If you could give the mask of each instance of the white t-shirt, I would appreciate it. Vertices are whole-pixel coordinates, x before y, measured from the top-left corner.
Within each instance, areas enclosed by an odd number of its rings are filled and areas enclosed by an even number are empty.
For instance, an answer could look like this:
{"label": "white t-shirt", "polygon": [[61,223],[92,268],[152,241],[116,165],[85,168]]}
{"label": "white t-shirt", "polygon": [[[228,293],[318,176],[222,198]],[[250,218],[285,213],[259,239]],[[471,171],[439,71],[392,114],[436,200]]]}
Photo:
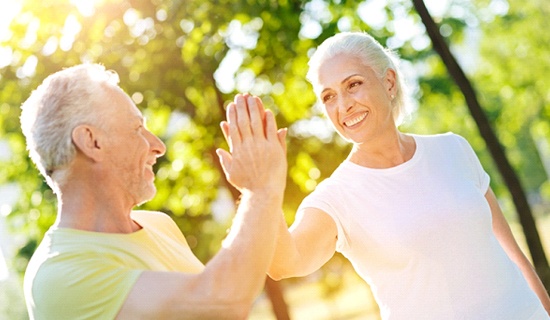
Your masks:
{"label": "white t-shirt", "polygon": [[375,169],[363,167],[345,160],[329,178],[320,183],[314,192],[305,198],[298,211],[298,216],[303,214],[303,208],[314,207],[324,211],[334,219],[338,230],[337,250],[350,260],[358,274],[369,283],[379,305],[383,319],[471,319],[488,320],[549,319],[539,299],[529,287],[520,270],[509,258],[492,232],[492,221],[490,208],[484,196],[489,186],[489,178],[466,139],[451,133],[429,136],[410,135],[415,139],[417,148],[413,158],[398,166],[386,169]]}

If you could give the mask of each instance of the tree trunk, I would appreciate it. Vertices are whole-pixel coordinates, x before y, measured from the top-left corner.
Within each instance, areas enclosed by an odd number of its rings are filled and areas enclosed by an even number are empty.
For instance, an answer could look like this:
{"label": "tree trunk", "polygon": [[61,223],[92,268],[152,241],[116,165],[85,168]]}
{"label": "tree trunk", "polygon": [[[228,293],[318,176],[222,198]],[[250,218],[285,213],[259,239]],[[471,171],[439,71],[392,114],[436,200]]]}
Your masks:
{"label": "tree trunk", "polygon": [[470,82],[452,54],[446,42],[439,32],[439,28],[430,15],[423,1],[421,0],[413,0],[414,7],[420,16],[430,38],[434,49],[440,56],[451,76],[462,92],[464,96],[471,114],[474,119],[485,142],[512,196],[533,262],[534,266],[547,289],[550,288],[550,269],[531,210],[524,191],[516,174],[506,157],[505,153],[494,132],[477,99],[476,93]]}
{"label": "tree trunk", "polygon": [[290,320],[288,311],[288,307],[284,298],[283,292],[279,283],[269,277],[266,278],[265,289],[266,293],[270,300],[273,312],[277,320]]}

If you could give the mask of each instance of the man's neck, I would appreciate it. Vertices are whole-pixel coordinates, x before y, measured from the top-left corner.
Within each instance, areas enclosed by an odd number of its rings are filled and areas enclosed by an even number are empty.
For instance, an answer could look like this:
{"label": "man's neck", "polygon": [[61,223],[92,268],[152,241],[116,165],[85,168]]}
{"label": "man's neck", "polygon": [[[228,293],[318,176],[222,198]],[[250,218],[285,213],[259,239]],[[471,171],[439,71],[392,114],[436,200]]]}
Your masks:
{"label": "man's neck", "polygon": [[104,196],[100,193],[89,190],[84,191],[78,188],[72,187],[63,189],[58,197],[59,205],[57,218],[54,226],[62,228],[69,228],[89,231],[111,233],[131,233],[142,229],[131,217],[132,206],[119,199],[114,199]]}

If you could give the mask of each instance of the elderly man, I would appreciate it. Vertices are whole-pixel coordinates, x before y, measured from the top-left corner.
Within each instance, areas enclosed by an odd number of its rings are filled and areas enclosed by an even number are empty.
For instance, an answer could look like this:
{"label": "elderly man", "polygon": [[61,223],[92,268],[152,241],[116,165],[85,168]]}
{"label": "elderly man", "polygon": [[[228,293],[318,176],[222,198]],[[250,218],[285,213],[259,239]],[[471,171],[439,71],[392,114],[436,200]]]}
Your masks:
{"label": "elderly man", "polygon": [[228,122],[224,122],[231,151],[217,150],[226,178],[241,192],[242,196],[231,230],[218,254],[205,266],[193,255],[182,234],[173,221],[165,213],[133,210],[135,206],[152,198],[155,194],[153,165],[165,152],[165,144],[147,129],[143,116],[129,97],[118,87],[118,75],[97,64],[84,64],[65,69],[50,76],[34,91],[22,107],[21,122],[30,156],[58,198],[57,218],[33,256],[26,271],[24,287],[29,314],[32,319],[133,319],[148,318],[233,319],[246,317],[254,298],[261,290],[274,251],[278,224],[272,221],[279,219],[286,179],[285,130],[277,130],[273,114],[264,110],[259,98],[239,94],[227,109]]}

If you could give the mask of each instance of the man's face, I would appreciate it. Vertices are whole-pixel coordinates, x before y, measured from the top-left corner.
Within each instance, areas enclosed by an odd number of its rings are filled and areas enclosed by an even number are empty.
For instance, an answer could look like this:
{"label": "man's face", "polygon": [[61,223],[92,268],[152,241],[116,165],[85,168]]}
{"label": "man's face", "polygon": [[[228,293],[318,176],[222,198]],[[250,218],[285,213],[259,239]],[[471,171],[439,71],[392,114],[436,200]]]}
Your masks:
{"label": "man's face", "polygon": [[143,116],[130,98],[121,89],[113,87],[108,89],[101,107],[108,115],[105,126],[109,137],[107,147],[108,156],[105,169],[112,173],[112,181],[116,184],[115,192],[124,197],[134,206],[149,200],[153,198],[156,192],[153,168],[157,158],[163,155],[165,151],[165,146],[162,141],[146,128]]}

